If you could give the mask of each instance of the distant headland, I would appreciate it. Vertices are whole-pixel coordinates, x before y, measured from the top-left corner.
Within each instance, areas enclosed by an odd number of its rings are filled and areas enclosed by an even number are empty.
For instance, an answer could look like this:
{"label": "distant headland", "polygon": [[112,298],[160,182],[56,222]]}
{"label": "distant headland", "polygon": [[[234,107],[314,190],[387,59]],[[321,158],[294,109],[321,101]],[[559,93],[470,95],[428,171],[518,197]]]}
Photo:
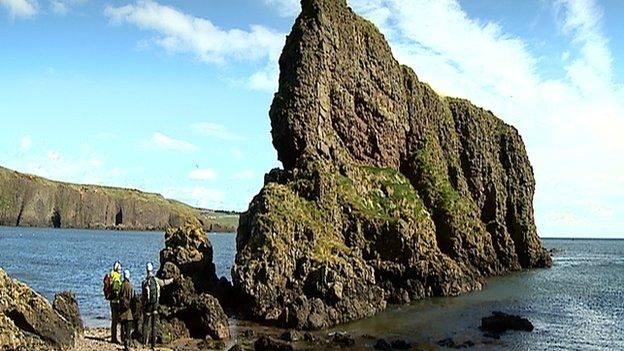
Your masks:
{"label": "distant headland", "polygon": [[126,230],[160,230],[190,222],[199,225],[209,232],[235,232],[238,224],[238,213],[229,211],[219,211],[196,208],[175,200],[167,199],[160,194],[144,192],[133,189],[94,185],[75,184],[55,181],[30,174],[26,174],[0,167],[0,225],[6,226]]}

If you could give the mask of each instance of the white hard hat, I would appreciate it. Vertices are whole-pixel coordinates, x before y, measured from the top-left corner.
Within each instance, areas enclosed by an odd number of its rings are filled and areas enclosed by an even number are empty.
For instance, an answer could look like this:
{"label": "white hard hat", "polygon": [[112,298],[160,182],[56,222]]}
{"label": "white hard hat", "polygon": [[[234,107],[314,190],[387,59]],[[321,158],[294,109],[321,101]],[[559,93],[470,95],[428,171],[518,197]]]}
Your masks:
{"label": "white hard hat", "polygon": [[121,263],[118,261],[117,260],[114,264],[113,269],[115,271],[119,271],[117,272],[121,271]]}
{"label": "white hard hat", "polygon": [[130,272],[129,270],[125,270],[124,273],[124,278],[126,279],[130,279]]}
{"label": "white hard hat", "polygon": [[151,262],[149,262],[146,264],[146,268],[147,272],[153,272],[153,266]]}

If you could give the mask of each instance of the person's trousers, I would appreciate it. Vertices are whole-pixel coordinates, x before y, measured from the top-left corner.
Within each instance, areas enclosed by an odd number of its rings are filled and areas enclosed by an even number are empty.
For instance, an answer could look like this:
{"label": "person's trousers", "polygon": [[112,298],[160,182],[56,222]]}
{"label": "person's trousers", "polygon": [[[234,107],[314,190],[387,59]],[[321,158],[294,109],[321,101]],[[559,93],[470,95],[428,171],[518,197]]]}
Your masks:
{"label": "person's trousers", "polygon": [[143,318],[143,328],[142,332],[143,338],[143,343],[145,346],[149,342],[151,343],[151,347],[154,348],[156,340],[156,328],[158,316],[157,312],[145,312]]}
{"label": "person's trousers", "polygon": [[122,336],[121,334],[123,344],[124,346],[124,350],[129,350],[129,346],[131,338],[132,332],[131,328],[132,322],[133,321],[126,321],[128,320],[120,322],[122,323]]}
{"label": "person's trousers", "polygon": [[110,304],[111,312],[111,342],[116,343],[118,343],[119,338],[118,340],[117,336],[118,334],[119,312],[119,305],[111,302]]}

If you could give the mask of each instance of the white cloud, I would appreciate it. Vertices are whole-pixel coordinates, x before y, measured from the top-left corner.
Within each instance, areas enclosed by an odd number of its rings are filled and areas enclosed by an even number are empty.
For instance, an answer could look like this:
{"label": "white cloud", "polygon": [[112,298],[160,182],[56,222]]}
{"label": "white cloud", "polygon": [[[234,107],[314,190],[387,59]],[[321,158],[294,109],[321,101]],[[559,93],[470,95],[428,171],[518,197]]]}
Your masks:
{"label": "white cloud", "polygon": [[235,173],[232,175],[231,179],[236,180],[247,180],[256,178],[256,174],[253,170],[249,169],[245,169]]}
{"label": "white cloud", "polygon": [[31,17],[37,14],[39,6],[37,0],[0,0],[0,6],[6,8],[12,18],[24,18]]}
{"label": "white cloud", "polygon": [[217,178],[217,173],[212,169],[196,169],[191,171],[188,175],[189,179],[196,180],[213,180]]}
{"label": "white cloud", "polygon": [[179,200],[194,206],[204,208],[222,208],[226,195],[223,190],[204,187],[202,186],[196,186],[194,187],[174,187],[166,189],[163,193],[165,197]]}
{"label": "white cloud", "polygon": [[191,143],[183,140],[176,139],[166,135],[159,132],[154,133],[149,141],[143,143],[143,146],[147,148],[156,148],[165,150],[180,151],[194,151],[198,150],[198,147]]}
{"label": "white cloud", "polygon": [[[251,25],[249,30],[235,29],[223,29],[216,26],[209,20],[189,15],[175,8],[159,4],[154,1],[142,0],[132,4],[119,7],[109,6],[105,7],[105,15],[110,19],[111,23],[118,24],[126,23],[135,25],[140,28],[157,34],[150,42],[161,47],[171,53],[188,53],[207,63],[224,64],[232,60],[243,61],[263,61],[272,63],[276,62],[283,45],[285,35],[259,25]],[[249,84],[253,87],[261,86],[266,83],[255,78]]]}
{"label": "white cloud", "polygon": [[195,131],[203,135],[213,137],[224,140],[243,140],[242,136],[232,132],[225,126],[221,124],[209,122],[202,122],[200,123],[196,123],[191,126]]}
{"label": "white cloud", "polygon": [[288,17],[293,16],[299,13],[300,9],[300,5],[299,1],[295,0],[264,0],[265,3],[275,8],[281,16]]}
{"label": "white cloud", "polygon": [[251,75],[247,80],[245,86],[252,90],[272,92],[276,91],[278,87],[278,71],[277,67],[273,65],[269,65],[266,69],[260,70]]}
{"label": "white cloud", "polygon": [[50,5],[53,12],[60,15],[64,15],[71,11],[72,8],[85,3],[89,1],[87,0],[50,0]]}
{"label": "white cloud", "polygon": [[32,145],[32,140],[31,136],[27,135],[20,139],[20,150],[23,152],[29,151]]}
{"label": "white cloud", "polygon": [[41,152],[35,152],[35,149],[28,153],[20,155],[14,158],[5,159],[3,165],[11,169],[21,172],[32,174],[54,180],[77,183],[98,184],[111,184],[111,182],[120,182],[122,176],[126,174],[126,170],[120,167],[107,167],[106,163],[90,145],[86,144],[80,147],[71,149],[71,153],[65,151],[63,152],[53,149]]}

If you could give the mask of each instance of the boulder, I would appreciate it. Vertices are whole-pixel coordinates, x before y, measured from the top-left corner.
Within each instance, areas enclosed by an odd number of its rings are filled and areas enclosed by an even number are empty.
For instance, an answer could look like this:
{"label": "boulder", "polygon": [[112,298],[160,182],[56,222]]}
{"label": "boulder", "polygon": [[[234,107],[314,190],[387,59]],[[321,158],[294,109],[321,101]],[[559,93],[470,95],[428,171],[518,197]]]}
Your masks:
{"label": "boulder", "polygon": [[56,311],[46,299],[24,284],[11,278],[0,267],[0,350],[68,350],[74,346],[77,335],[74,325],[67,319]]}
{"label": "boulder", "polygon": [[165,247],[160,254],[160,261],[161,265],[157,275],[164,279],[173,279],[173,283],[164,287],[161,291],[161,304],[160,309],[161,321],[158,332],[161,341],[166,342],[181,338],[189,337],[202,339],[225,340],[230,338],[228,319],[220,303],[214,295],[218,287],[222,294],[229,284],[216,278],[212,246],[201,226],[187,224],[181,227],[167,229],[165,233]]}
{"label": "boulder", "polygon": [[56,294],[52,305],[54,310],[58,312],[61,316],[67,320],[74,329],[78,335],[84,335],[84,325],[80,313],[79,307],[74,293],[66,291]]}
{"label": "boulder", "polygon": [[411,343],[404,340],[399,339],[397,340],[393,340],[391,343],[391,345],[392,349],[399,350],[407,350],[412,348],[412,344]]}
{"label": "boulder", "polygon": [[451,338],[447,338],[438,341],[437,344],[442,347],[448,348],[459,349],[470,348],[475,346],[474,342],[470,340],[467,340],[461,343],[457,343]]}
{"label": "boulder", "polygon": [[494,311],[491,316],[482,318],[481,327],[483,331],[491,332],[497,334],[503,333],[508,330],[527,331],[533,331],[534,327],[532,323],[526,318],[515,315],[507,314],[499,311]]}
{"label": "boulder", "polygon": [[333,332],[329,334],[329,341],[333,344],[342,347],[350,347],[355,345],[355,339],[348,334],[344,332]]}
{"label": "boulder", "polygon": [[259,321],[297,329],[319,329],[375,314],[391,303],[404,303],[431,296],[450,296],[481,288],[485,278],[525,268],[550,266],[552,260],[538,238],[533,215],[535,178],[519,132],[489,112],[465,100],[439,96],[410,69],[396,62],[386,41],[374,25],[356,15],[343,0],[301,0],[302,10],[288,37],[280,61],[280,84],[270,110],[273,144],[284,167],[267,173],[264,185],[240,219],[237,235],[237,257],[231,273],[243,315]]}
{"label": "boulder", "polygon": [[262,336],[254,342],[254,351],[292,351],[293,347],[289,344],[282,341],[275,340],[267,336]]}
{"label": "boulder", "polygon": [[392,350],[392,347],[390,343],[389,343],[384,339],[378,339],[374,345],[373,348],[376,350]]}

